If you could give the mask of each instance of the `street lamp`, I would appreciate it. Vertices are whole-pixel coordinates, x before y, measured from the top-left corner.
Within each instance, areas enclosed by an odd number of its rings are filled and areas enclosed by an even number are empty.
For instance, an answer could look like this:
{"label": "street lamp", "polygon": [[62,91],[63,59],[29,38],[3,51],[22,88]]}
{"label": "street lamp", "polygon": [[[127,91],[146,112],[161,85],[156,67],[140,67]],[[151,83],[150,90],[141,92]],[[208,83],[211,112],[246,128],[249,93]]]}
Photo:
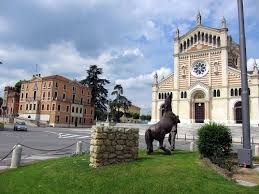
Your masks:
{"label": "street lamp", "polygon": [[246,47],[245,32],[244,21],[243,4],[243,0],[237,0],[238,8],[239,31],[240,52],[241,72],[241,81],[242,93],[241,97],[242,101],[242,121],[243,143],[243,149],[239,149],[238,151],[238,155],[239,163],[240,164],[246,167],[252,167],[252,153],[250,139],[250,125],[249,104],[248,84],[247,77],[247,66]]}

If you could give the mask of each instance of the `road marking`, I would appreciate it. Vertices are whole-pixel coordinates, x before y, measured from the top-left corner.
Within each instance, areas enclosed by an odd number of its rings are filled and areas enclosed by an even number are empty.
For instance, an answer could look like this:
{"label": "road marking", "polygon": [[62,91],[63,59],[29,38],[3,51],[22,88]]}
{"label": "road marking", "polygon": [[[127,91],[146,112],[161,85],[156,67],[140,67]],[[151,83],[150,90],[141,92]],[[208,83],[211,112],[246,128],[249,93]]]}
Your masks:
{"label": "road marking", "polygon": [[64,139],[73,138],[81,139],[85,138],[89,138],[90,136],[79,135],[75,134],[71,134],[59,133],[58,138]]}

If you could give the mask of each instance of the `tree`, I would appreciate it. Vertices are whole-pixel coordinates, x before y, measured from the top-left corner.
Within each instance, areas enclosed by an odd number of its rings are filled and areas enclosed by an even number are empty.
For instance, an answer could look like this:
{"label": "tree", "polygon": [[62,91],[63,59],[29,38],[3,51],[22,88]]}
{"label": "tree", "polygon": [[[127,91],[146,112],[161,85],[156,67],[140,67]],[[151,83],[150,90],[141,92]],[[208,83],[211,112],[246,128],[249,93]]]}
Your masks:
{"label": "tree", "polygon": [[115,116],[114,117],[116,122],[119,122],[120,117],[122,116],[121,113],[122,112],[121,110],[122,108],[125,115],[126,115],[128,109],[131,105],[131,101],[130,101],[124,96],[123,95],[123,87],[119,84],[118,84],[114,86],[114,91],[110,94],[116,96],[114,100],[113,99],[112,104],[113,106],[115,111],[114,112]]}
{"label": "tree", "polygon": [[106,79],[100,77],[102,74],[103,73],[102,68],[98,68],[97,65],[91,65],[89,69],[87,71],[87,75],[86,79],[80,81],[81,84],[86,85],[90,87],[92,92],[92,98],[91,102],[95,109],[95,118],[96,116],[99,118],[105,118],[105,113],[107,110],[106,106],[108,102],[107,98],[108,94],[108,90],[104,87],[105,85],[110,83],[110,81]]}
{"label": "tree", "polygon": [[15,87],[15,89],[19,94],[21,90],[21,88],[22,81],[21,80],[17,82],[16,81]]}

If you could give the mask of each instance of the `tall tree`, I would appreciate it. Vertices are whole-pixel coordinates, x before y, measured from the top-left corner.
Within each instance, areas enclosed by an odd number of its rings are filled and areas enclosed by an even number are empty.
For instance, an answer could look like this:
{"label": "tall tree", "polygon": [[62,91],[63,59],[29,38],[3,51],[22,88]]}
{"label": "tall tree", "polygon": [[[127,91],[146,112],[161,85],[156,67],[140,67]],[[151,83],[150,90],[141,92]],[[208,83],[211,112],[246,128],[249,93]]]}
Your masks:
{"label": "tall tree", "polygon": [[100,77],[103,73],[102,68],[97,67],[97,65],[91,65],[89,69],[87,71],[87,75],[86,79],[79,81],[84,85],[86,85],[90,87],[92,92],[92,98],[91,102],[92,104],[95,108],[95,118],[96,116],[99,118],[104,116],[105,119],[104,111],[105,113],[107,110],[106,105],[108,102],[107,98],[108,94],[108,90],[104,87],[105,85],[110,83],[110,81],[106,79],[100,78]]}
{"label": "tall tree", "polygon": [[17,82],[16,82],[15,86],[14,86],[16,91],[20,93],[21,89],[22,80],[21,82],[21,80]]}
{"label": "tall tree", "polygon": [[116,96],[114,100],[113,101],[113,105],[116,111],[115,112],[116,123],[117,121],[118,123],[121,116],[121,110],[122,108],[125,115],[128,109],[130,105],[131,107],[131,101],[130,101],[124,96],[123,95],[123,87],[119,84],[118,84],[114,86],[114,90],[111,94],[111,95],[115,95]]}

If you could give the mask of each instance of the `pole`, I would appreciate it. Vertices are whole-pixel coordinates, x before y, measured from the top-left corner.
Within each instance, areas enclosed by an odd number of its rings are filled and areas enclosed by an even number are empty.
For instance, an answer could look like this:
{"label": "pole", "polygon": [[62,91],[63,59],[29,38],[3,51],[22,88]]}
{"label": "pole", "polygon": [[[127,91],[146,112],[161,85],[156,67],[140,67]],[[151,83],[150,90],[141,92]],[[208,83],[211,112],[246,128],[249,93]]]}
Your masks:
{"label": "pole", "polygon": [[239,150],[239,161],[246,165],[251,166],[252,164],[252,156],[251,152],[250,133],[250,125],[249,104],[248,86],[247,75],[247,67],[246,46],[245,31],[244,22],[243,1],[244,0],[237,0],[238,8],[239,31],[240,52],[241,72],[241,81],[242,93],[241,97],[242,101],[242,122],[243,142],[243,150]]}

